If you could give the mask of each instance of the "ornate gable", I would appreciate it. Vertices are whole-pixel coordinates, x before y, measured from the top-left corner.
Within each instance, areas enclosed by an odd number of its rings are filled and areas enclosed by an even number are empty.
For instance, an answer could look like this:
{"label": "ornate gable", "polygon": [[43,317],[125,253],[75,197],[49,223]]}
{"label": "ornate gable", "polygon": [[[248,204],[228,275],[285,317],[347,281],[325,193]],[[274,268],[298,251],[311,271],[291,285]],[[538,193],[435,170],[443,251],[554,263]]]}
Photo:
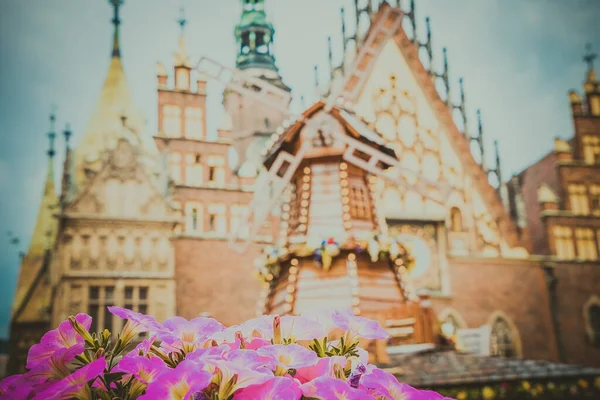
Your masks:
{"label": "ornate gable", "polygon": [[98,173],[76,199],[65,208],[65,214],[72,216],[76,215],[123,219],[164,220],[173,216],[174,210],[157,186],[156,182],[149,176],[140,160],[139,154],[129,141],[121,138],[114,150],[108,153],[103,166]]}
{"label": "ornate gable", "polygon": [[[377,129],[395,150],[402,164],[422,174],[432,180],[446,181],[455,187],[456,191],[449,200],[447,209],[426,200],[416,193],[399,190],[393,187],[381,187],[383,207],[388,218],[399,219],[440,220],[451,224],[450,209],[458,209],[463,216],[462,223],[465,231],[475,232],[476,238],[472,250],[494,256],[527,256],[526,250],[520,247],[517,231],[513,221],[505,210],[496,191],[489,183],[486,174],[471,154],[468,140],[458,129],[446,104],[439,96],[433,80],[418,58],[418,50],[400,27],[394,37],[385,44],[379,56],[360,66],[371,73],[363,86],[352,90],[357,96],[348,100],[355,102],[357,113],[367,120],[373,121]],[[374,26],[390,5],[383,4],[373,21]]]}

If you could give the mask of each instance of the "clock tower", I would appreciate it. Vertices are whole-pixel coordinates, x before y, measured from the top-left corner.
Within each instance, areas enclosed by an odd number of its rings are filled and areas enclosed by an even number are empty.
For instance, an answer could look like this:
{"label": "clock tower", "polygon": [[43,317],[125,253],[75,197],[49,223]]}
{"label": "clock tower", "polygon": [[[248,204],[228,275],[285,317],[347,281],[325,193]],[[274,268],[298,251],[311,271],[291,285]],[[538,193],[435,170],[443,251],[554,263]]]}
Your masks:
{"label": "clock tower", "polygon": [[[279,91],[268,95],[276,97],[275,101],[282,103],[284,107],[289,106],[291,89],[283,83],[281,76],[275,62],[275,57],[273,48],[275,29],[267,18],[264,0],[241,0],[242,10],[240,20],[235,29],[235,34],[237,45],[236,68],[252,77],[261,79],[275,86]],[[267,140],[282,123],[286,115],[280,111],[234,92],[226,90],[223,99],[223,103],[230,118],[233,136],[238,157],[236,171],[241,178],[254,178],[261,167],[260,152],[264,147]],[[250,86],[249,89],[257,89]]]}

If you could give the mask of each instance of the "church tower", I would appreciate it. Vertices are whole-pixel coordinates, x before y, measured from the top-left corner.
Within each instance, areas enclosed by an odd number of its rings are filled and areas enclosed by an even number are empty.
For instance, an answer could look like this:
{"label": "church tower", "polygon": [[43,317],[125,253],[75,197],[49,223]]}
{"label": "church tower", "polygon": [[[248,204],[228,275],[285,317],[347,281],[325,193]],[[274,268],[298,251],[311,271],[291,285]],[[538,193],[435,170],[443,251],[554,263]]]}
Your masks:
{"label": "church tower", "polygon": [[[235,29],[235,34],[237,45],[236,67],[252,77],[261,79],[273,85],[281,91],[277,96],[285,98],[283,107],[289,106],[291,89],[284,84],[275,63],[274,46],[275,29],[267,17],[264,0],[242,0],[242,11],[240,20]],[[280,111],[267,106],[251,98],[226,90],[223,96],[223,103],[230,119],[233,135],[235,141],[234,146],[238,154],[238,163],[236,171],[241,178],[253,178],[261,167],[260,154],[267,140],[287,116]]]}
{"label": "church tower", "polygon": [[48,164],[42,199],[28,250],[21,262],[17,286],[13,304],[10,331],[9,362],[7,367],[8,373],[22,372],[29,347],[38,342],[50,325],[50,310],[49,306],[51,293],[48,276],[48,270],[50,258],[50,251],[56,238],[57,230],[57,220],[53,217],[60,202],[56,194],[53,175],[54,167],[55,114],[50,115],[51,130],[48,134],[50,145],[47,153],[48,157]]}
{"label": "church tower", "polygon": [[[50,311],[52,327],[71,315],[84,311],[93,318],[92,331],[107,329],[113,331],[120,329],[121,321],[108,312],[106,307],[112,305],[130,308],[140,312],[157,314],[159,318],[167,318],[175,314],[174,293],[174,251],[170,238],[179,218],[169,201],[167,181],[152,138],[145,134],[143,119],[134,104],[126,79],[122,64],[119,36],[121,0],[110,0],[113,10],[113,47],[107,75],[97,102],[85,131],[72,151],[68,147],[61,205],[53,214],[58,224],[57,236],[51,248],[51,257],[45,279],[49,280],[52,294],[45,305]],[[68,129],[64,136],[68,140],[70,133]]]}

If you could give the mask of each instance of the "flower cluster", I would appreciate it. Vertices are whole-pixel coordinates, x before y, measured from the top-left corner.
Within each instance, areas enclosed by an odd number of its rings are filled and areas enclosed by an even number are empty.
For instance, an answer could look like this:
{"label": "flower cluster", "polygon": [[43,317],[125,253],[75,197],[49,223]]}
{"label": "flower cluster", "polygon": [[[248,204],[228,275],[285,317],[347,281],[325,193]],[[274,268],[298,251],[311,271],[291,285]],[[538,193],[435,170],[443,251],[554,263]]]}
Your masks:
{"label": "flower cluster", "polygon": [[398,263],[410,270],[414,265],[414,258],[410,253],[410,248],[398,238],[379,235],[374,235],[362,238],[357,238],[350,236],[339,240],[332,237],[324,240],[316,239],[300,244],[292,244],[288,246],[278,248],[273,246],[266,247],[263,252],[255,261],[255,267],[260,278],[267,283],[271,281],[280,274],[281,267],[280,263],[288,259],[292,256],[299,257],[313,257],[315,261],[319,263],[325,271],[329,270],[334,258],[340,255],[342,251],[358,253],[367,253],[373,262],[384,259]]}
{"label": "flower cluster", "polygon": [[383,400],[442,399],[437,393],[419,390],[398,382],[394,376],[369,364],[367,352],[358,346],[360,338],[385,339],[387,334],[377,322],[342,311],[323,312],[304,316],[262,316],[235,326],[226,327],[212,318],[199,317],[189,320],[176,316],[159,323],[152,317],[118,307],[109,307],[110,312],[126,321],[121,333],[115,337],[108,331],[90,333],[91,318],[84,314],[71,317],[56,329],[49,332],[29,352],[27,363],[28,372],[7,378],[0,383],[0,399],[100,399],[237,400],[268,399],[292,400],[307,399]]}

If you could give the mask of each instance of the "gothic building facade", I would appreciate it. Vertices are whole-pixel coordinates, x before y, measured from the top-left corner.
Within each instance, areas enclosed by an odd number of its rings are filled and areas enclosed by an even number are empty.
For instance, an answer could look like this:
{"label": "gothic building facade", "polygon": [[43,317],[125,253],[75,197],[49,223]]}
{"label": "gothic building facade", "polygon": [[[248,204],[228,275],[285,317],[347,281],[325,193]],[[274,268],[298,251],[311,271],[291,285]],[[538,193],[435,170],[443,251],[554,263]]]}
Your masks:
{"label": "gothic building facade", "polygon": [[[485,164],[481,122],[476,136],[468,128],[462,89],[459,104],[452,103],[446,59],[441,72],[433,69],[430,33],[424,43],[414,36],[414,8],[404,11],[385,2],[377,8],[370,5],[356,10],[356,34],[349,36],[344,26],[344,58],[337,67],[331,60],[331,78],[322,94],[340,93],[355,119],[375,130],[388,149],[398,155],[407,172],[403,186],[375,179],[368,199],[363,190],[348,188],[347,206],[352,219],[373,212],[386,227],[387,235],[405,243],[416,260],[409,277],[417,288],[427,292],[427,303],[450,337],[458,332],[485,332],[484,354],[600,366],[600,87],[590,57],[583,96],[571,92],[574,139],[556,141],[556,150],[505,183],[501,175],[498,154],[495,170]],[[258,92],[251,79],[258,79],[276,88],[261,100],[228,86],[222,96],[226,116],[216,134],[207,133],[207,95],[207,76],[192,69],[182,32],[171,75],[163,64],[157,65],[158,132],[148,133],[129,93],[119,49],[119,1],[114,0],[114,43],[108,73],[88,126],[72,150],[69,144],[70,131],[65,130],[67,149],[60,195],[56,194],[51,172],[54,151],[51,147],[49,172],[29,251],[22,261],[11,321],[10,372],[23,369],[28,348],[48,329],[75,312],[86,312],[94,317],[94,328],[119,328],[119,321],[106,312],[106,305],[118,305],[153,314],[160,320],[177,314],[190,319],[205,312],[229,325],[253,316],[262,289],[253,262],[265,246],[278,242],[280,228],[289,229],[288,212],[275,213],[250,238],[250,245],[242,255],[230,249],[227,238],[234,232],[250,235],[243,227],[258,182],[263,179],[261,150],[278,140],[289,115],[280,107],[269,106],[273,101],[288,106],[290,91],[278,71],[273,52],[274,31],[261,0],[242,0],[241,20],[234,30],[237,41],[236,68],[244,72],[243,89]],[[419,178],[445,183],[453,189],[443,203],[433,201]],[[298,228],[304,217],[327,219],[317,208],[297,211]],[[359,293],[355,295],[373,306],[390,301]],[[359,51],[371,49],[361,63],[352,63]],[[231,167],[232,148],[237,154],[237,166]]]}

